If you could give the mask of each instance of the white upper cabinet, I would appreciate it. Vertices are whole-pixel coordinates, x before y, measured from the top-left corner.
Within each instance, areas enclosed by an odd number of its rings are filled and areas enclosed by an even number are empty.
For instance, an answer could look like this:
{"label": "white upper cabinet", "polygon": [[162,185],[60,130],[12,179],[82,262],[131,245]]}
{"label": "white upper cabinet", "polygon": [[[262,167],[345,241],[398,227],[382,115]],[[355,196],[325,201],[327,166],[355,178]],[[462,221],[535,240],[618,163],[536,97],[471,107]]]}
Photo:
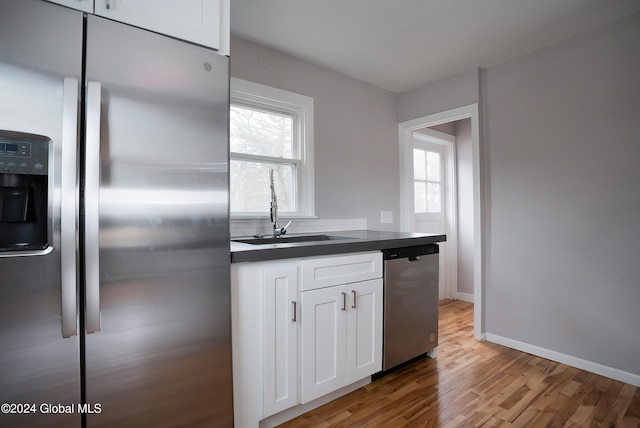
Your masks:
{"label": "white upper cabinet", "polygon": [[95,13],[98,15],[189,41],[219,50],[222,54],[228,54],[228,41],[230,0],[95,0]]}
{"label": "white upper cabinet", "polygon": [[94,0],[50,0],[48,1],[79,10],[89,13],[93,13],[94,9]]}
{"label": "white upper cabinet", "polygon": [[230,0],[79,0],[51,0],[52,2],[128,24],[216,49],[223,55],[229,55],[230,31]]}

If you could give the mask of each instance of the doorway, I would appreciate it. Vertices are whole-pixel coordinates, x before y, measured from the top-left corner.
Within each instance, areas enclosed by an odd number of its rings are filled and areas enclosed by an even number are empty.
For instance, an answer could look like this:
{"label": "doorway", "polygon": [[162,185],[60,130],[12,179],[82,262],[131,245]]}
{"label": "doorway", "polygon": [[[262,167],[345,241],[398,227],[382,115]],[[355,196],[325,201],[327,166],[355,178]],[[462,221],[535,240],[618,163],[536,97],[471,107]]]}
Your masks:
{"label": "doorway", "polygon": [[458,287],[457,268],[457,202],[455,148],[455,136],[437,131],[430,128],[425,128],[413,131],[413,231],[423,233],[446,234],[448,241],[440,243],[439,284],[439,299],[455,299]]}
{"label": "doorway", "polygon": [[[419,118],[399,124],[401,187],[400,221],[402,230],[410,232],[416,231],[415,193],[414,174],[414,151],[416,131],[464,119],[470,119],[470,163],[467,168],[470,175],[470,185],[467,211],[472,210],[472,230],[464,232],[471,237],[470,245],[472,249],[471,253],[472,263],[473,293],[457,293],[453,295],[474,302],[474,336],[479,340],[483,340],[484,325],[482,320],[483,306],[482,259],[481,199],[479,134],[480,136],[478,105],[473,104],[466,106]],[[449,238],[455,238],[455,227],[458,223],[456,218],[452,223],[454,228],[447,231],[447,243],[457,254],[458,246]],[[444,274],[452,274],[447,269]]]}

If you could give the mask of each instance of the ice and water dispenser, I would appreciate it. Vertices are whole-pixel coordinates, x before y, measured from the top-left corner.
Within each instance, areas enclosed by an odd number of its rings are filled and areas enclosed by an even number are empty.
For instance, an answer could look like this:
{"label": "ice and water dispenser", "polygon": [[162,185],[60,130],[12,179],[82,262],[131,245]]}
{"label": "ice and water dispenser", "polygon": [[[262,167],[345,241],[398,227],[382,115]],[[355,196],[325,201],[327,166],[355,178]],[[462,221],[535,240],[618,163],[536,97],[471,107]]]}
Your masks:
{"label": "ice and water dispenser", "polygon": [[0,130],[0,252],[43,250],[49,246],[48,237],[48,203],[49,147],[52,141],[44,136]]}

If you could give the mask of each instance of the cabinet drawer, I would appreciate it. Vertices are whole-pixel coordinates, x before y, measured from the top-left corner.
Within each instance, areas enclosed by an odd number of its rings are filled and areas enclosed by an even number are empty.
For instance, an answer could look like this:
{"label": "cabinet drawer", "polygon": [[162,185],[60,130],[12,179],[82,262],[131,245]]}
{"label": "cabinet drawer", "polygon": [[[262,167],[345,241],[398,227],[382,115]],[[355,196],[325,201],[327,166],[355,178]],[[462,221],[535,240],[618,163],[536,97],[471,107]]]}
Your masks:
{"label": "cabinet drawer", "polygon": [[368,252],[366,253],[347,254],[333,257],[321,257],[301,260],[301,290],[311,290],[336,285],[368,280],[382,277],[382,252]]}

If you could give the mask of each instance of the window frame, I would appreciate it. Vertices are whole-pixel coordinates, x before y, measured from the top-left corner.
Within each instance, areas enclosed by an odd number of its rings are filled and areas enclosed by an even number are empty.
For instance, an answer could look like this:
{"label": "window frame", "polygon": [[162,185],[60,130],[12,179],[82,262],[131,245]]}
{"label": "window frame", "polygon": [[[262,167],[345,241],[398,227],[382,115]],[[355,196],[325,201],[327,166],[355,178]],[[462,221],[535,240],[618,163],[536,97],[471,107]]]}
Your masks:
{"label": "window frame", "polygon": [[[420,144],[414,144],[413,151],[413,157],[415,160],[415,152],[420,151],[424,153],[425,157],[425,175],[424,179],[415,177],[415,167],[413,180],[414,184],[414,215],[443,215],[445,204],[445,191],[444,187],[445,183],[444,147],[436,143],[434,143],[434,147],[437,144],[437,149],[430,147],[415,147]],[[425,186],[425,211],[415,211],[415,183],[423,183]],[[428,165],[428,159],[429,153],[437,154],[439,159],[439,173],[437,181],[429,178]],[[438,204],[439,206],[437,211],[430,211],[429,200],[429,184],[436,184],[439,188],[439,199]]]}
{"label": "window frame", "polygon": [[[294,138],[297,142],[294,146],[294,155],[297,150],[299,159],[284,158],[229,152],[230,160],[251,161],[257,162],[289,165],[294,164],[297,172],[293,190],[298,210],[294,212],[280,212],[280,218],[315,218],[314,154],[313,145],[313,98],[276,88],[236,78],[231,77],[230,94],[230,104],[290,115],[294,118],[293,130]],[[236,212],[230,211],[230,217],[236,219],[269,218],[269,207],[266,205],[264,212]]]}

